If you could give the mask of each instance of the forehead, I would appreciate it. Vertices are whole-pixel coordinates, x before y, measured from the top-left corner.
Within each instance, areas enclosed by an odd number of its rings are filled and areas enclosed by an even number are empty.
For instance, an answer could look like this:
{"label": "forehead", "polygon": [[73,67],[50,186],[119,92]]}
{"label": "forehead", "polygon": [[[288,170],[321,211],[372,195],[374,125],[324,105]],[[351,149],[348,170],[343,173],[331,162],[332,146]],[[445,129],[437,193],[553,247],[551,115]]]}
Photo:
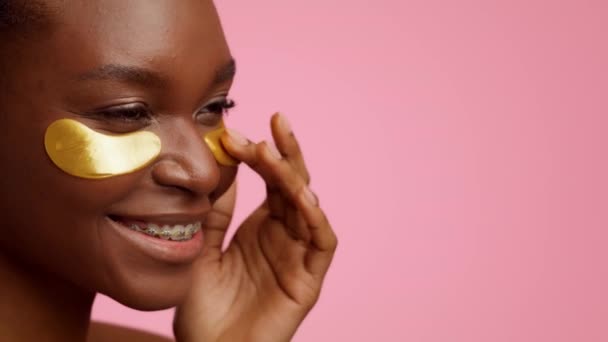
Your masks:
{"label": "forehead", "polygon": [[56,27],[52,37],[48,42],[53,45],[49,54],[54,55],[58,67],[69,68],[65,72],[76,73],[106,64],[116,64],[131,65],[150,68],[166,73],[173,73],[175,66],[179,66],[179,71],[185,74],[206,68],[214,69],[231,58],[213,2],[205,0],[96,0],[94,1],[62,1],[54,16]]}

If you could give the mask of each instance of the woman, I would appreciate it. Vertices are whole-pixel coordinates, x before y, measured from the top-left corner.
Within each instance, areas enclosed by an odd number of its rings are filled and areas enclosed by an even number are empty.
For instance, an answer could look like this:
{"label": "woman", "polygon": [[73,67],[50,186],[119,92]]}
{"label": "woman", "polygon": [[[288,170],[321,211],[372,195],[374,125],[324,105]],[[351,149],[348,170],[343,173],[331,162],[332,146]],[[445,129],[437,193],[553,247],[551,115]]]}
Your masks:
{"label": "woman", "polygon": [[[284,115],[274,115],[270,123],[275,144],[265,142],[253,143],[234,131],[223,132],[222,114],[234,104],[227,97],[236,70],[213,4],[207,0],[94,0],[90,1],[30,0],[0,0],[0,88],[0,114],[3,126],[0,142],[3,230],[0,240],[1,337],[11,341],[57,341],[154,340],[149,334],[113,326],[90,323],[90,311],[96,292],[103,293],[130,307],[142,310],[156,310],[178,306],[173,324],[177,341],[288,341],[317,298],[338,241],[308,185],[309,177],[301,152]],[[267,199],[242,223],[226,251],[220,249],[234,209],[236,162],[242,162],[259,174],[267,184]]]}

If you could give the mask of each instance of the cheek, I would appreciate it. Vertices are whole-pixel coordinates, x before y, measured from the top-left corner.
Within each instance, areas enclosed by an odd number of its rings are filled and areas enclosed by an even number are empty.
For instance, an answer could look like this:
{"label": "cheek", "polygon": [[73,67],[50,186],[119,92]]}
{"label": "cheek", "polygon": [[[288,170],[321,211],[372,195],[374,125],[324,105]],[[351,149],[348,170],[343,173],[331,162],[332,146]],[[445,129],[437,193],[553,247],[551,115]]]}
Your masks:
{"label": "cheek", "polygon": [[210,194],[210,199],[212,203],[213,203],[225,193],[235,181],[238,171],[238,167],[220,166],[220,180],[218,186],[215,191]]}
{"label": "cheek", "polygon": [[[40,120],[40,127],[30,127],[25,131],[13,130],[0,137],[0,164],[2,168],[0,206],[4,221],[3,229],[12,233],[0,235],[0,250],[9,251],[18,257],[90,289],[104,289],[109,295],[135,307],[147,308],[144,303],[154,303],[160,308],[176,304],[187,289],[186,285],[175,288],[175,279],[181,279],[185,285],[190,274],[188,267],[181,269],[169,269],[162,272],[156,267],[145,269],[138,263],[129,264],[124,250],[101,239],[99,231],[103,228],[102,221],[109,207],[132,197],[135,190],[148,188],[152,183],[148,167],[130,174],[96,180],[84,179],[69,175],[54,165],[44,149],[45,120]],[[221,166],[218,186],[210,195],[212,203],[229,189],[237,174],[237,167]],[[148,287],[138,287],[138,280],[146,274]],[[9,127],[27,127],[28,122],[22,122],[20,126],[13,122]]]}
{"label": "cheek", "polygon": [[212,153],[219,164],[225,166],[238,166],[239,162],[228,154],[222,145],[221,141],[220,139],[225,130],[224,122],[222,121],[220,128],[215,130],[208,133],[204,136],[204,140],[206,144]]}
{"label": "cheek", "polygon": [[[9,254],[15,259],[24,261],[78,283],[91,283],[98,268],[99,250],[96,240],[96,230],[99,210],[124,194],[126,190],[118,187],[110,188],[107,183],[86,181],[68,175],[56,167],[51,161],[45,151],[44,144],[44,133],[53,118],[41,115],[45,110],[32,107],[14,107],[9,110],[2,108],[1,112],[7,112],[3,125],[8,128],[0,136],[0,214],[3,218],[2,233],[0,237],[0,250]],[[123,188],[127,187],[127,181],[123,180]]]}
{"label": "cheek", "polygon": [[72,176],[63,171],[53,163],[45,148],[45,134],[53,121],[54,117],[39,115],[49,111],[33,106],[24,108],[19,107],[13,108],[12,115],[8,115],[4,124],[11,128],[0,136],[0,164],[2,168],[0,180],[1,189],[0,204],[3,214],[13,217],[14,221],[39,221],[43,218],[50,224],[56,225],[86,217],[99,212],[113,202],[125,196],[140,176],[136,174],[119,177],[93,181]]}
{"label": "cheek", "polygon": [[62,171],[53,164],[45,152],[41,132],[36,140],[31,132],[24,132],[20,135],[6,135],[0,138],[0,165],[2,165],[0,208],[4,223],[3,229],[12,233],[0,235],[0,249],[7,251],[19,258],[41,266],[76,282],[90,282],[89,278],[95,277],[93,270],[98,269],[100,252],[97,237],[97,228],[105,207],[125,196],[138,180],[139,176],[135,174],[113,179],[91,181],[71,176]]}

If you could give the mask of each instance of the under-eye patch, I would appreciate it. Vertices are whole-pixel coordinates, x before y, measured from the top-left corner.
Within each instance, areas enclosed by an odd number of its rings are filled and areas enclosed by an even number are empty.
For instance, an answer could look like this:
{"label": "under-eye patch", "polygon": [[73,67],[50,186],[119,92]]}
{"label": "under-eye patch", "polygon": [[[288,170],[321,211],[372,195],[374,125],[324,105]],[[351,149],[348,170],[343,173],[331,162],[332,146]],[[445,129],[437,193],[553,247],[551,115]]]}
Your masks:
{"label": "under-eye patch", "polygon": [[161,142],[159,137],[152,132],[142,131],[119,135],[108,135],[97,132],[77,121],[69,119],[61,119],[52,123],[47,129],[45,136],[45,147],[48,154],[53,163],[68,174],[82,178],[99,179],[131,173],[147,165],[157,157],[161,150]]}
{"label": "under-eye patch", "polygon": [[[68,174],[78,177],[90,179],[99,179],[121,175],[133,172],[144,167],[154,160],[161,152],[161,142],[159,137],[153,133],[145,131],[136,132],[118,135],[109,135],[96,132],[80,122],[69,119],[61,119],[52,123],[47,129],[45,136],[45,149],[53,163]],[[218,163],[227,166],[236,166],[240,162],[228,154],[221,143],[220,138],[225,129],[223,122],[221,126],[205,135],[204,139]]]}
{"label": "under-eye patch", "polygon": [[225,129],[223,122],[219,128],[208,133],[204,137],[204,139],[219,164],[227,166],[237,166],[239,163],[239,161],[230,156],[226,151],[221,142],[220,138]]}

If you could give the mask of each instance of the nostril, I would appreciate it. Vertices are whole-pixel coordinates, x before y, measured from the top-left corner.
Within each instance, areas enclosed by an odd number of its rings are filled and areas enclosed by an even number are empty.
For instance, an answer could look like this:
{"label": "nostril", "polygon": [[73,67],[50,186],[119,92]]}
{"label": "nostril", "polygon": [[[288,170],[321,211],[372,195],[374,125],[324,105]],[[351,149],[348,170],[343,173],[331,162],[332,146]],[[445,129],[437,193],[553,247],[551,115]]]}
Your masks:
{"label": "nostril", "polygon": [[180,159],[171,158],[162,160],[156,162],[152,169],[152,177],[155,183],[161,186],[179,189],[194,194],[207,195],[215,190],[219,182],[219,170],[212,170],[218,168],[216,164],[208,165],[204,165],[200,163],[194,163],[184,158]]}

